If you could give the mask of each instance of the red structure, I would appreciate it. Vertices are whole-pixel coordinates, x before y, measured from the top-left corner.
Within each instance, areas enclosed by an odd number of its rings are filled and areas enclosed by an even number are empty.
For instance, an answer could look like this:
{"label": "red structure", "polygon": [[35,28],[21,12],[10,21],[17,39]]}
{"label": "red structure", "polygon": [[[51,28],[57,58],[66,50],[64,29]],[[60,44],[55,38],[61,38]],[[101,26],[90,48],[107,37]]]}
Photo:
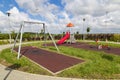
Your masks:
{"label": "red structure", "polygon": [[75,26],[71,23],[68,23],[67,26],[68,27],[72,27]]}
{"label": "red structure", "polygon": [[66,35],[57,42],[57,44],[61,44],[65,42],[65,40],[69,39],[70,35],[70,32],[66,32]]}
{"label": "red structure", "polygon": [[69,40],[69,42],[72,43],[74,38],[74,35],[71,34],[71,27],[75,27],[74,26],[72,23],[68,23],[66,26],[69,28],[69,32],[66,32],[66,35],[57,42],[57,44],[63,44],[68,38]]}

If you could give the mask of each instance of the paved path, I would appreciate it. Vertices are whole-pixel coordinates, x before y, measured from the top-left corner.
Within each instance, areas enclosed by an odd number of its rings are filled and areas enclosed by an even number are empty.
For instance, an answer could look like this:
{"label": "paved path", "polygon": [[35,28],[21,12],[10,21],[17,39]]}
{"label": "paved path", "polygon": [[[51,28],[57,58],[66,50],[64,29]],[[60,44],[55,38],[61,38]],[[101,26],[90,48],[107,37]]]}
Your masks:
{"label": "paved path", "polygon": [[[24,72],[10,69],[6,68],[7,67],[0,64],[0,80],[79,80],[81,79],[69,78],[64,78],[58,77],[48,76],[33,74]],[[11,46],[9,45],[0,45],[0,51],[6,48],[9,48]]]}
{"label": "paved path", "polygon": [[8,69],[4,66],[0,64],[0,80],[81,80],[79,79],[66,78],[56,77],[48,76],[33,74],[27,73],[15,70]]}

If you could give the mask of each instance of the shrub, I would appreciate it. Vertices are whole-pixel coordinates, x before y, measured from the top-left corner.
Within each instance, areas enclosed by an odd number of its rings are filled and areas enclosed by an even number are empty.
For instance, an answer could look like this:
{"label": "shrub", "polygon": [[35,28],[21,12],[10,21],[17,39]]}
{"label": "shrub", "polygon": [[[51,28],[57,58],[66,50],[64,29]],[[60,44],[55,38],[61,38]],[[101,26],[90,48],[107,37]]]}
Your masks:
{"label": "shrub", "polygon": [[120,34],[113,34],[113,36],[109,39],[112,41],[116,41],[116,42],[120,41]]}

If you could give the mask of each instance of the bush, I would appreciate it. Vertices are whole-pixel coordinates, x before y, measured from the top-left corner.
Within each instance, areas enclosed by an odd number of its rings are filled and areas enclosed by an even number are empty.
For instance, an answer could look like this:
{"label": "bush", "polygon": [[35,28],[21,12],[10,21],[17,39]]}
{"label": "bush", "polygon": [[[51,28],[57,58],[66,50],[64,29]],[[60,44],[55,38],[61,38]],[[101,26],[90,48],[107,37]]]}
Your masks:
{"label": "bush", "polygon": [[117,41],[116,42],[120,41],[120,34],[114,34],[112,38],[111,36],[111,40],[113,41]]}

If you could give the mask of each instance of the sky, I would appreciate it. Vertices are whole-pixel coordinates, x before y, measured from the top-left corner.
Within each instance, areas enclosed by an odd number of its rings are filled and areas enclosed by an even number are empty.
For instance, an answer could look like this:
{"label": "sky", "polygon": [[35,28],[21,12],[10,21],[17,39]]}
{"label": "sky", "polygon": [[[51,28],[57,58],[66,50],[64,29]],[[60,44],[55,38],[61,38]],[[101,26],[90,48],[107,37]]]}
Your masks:
{"label": "sky", "polygon": [[[80,33],[86,33],[86,28],[89,27],[90,27],[90,33],[120,33],[120,0],[0,0],[0,32],[5,32],[10,33],[8,32],[14,31],[18,32],[19,29],[23,21],[27,21],[40,22],[45,23],[48,31],[51,33],[62,33],[67,31],[71,28],[67,28],[66,25],[71,22],[72,23],[75,25],[71,29],[71,32],[74,33],[78,31]],[[24,32],[40,32],[40,29],[42,29],[42,25],[34,24],[24,24]],[[9,17],[7,14],[8,12],[11,13]],[[85,19],[85,21],[82,20]]]}

